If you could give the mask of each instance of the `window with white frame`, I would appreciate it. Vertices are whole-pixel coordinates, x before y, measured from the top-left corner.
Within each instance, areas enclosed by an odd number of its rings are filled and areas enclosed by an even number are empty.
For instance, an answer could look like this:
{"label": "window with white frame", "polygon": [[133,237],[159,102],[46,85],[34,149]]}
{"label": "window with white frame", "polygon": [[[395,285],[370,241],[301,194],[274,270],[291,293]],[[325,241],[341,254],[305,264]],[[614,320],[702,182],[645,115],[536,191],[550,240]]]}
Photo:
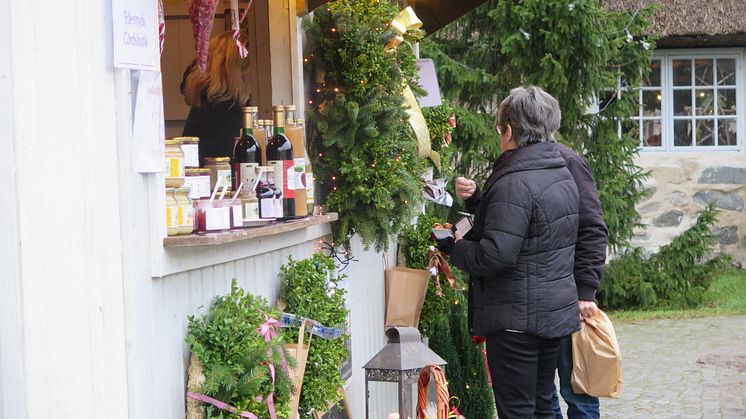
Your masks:
{"label": "window with white frame", "polygon": [[737,150],[743,142],[742,128],[744,115],[743,83],[744,77],[740,53],[706,54],[674,52],[655,54],[651,64],[651,70],[639,92],[639,114],[632,119],[638,123],[641,148],[645,150],[682,151],[713,150]]}

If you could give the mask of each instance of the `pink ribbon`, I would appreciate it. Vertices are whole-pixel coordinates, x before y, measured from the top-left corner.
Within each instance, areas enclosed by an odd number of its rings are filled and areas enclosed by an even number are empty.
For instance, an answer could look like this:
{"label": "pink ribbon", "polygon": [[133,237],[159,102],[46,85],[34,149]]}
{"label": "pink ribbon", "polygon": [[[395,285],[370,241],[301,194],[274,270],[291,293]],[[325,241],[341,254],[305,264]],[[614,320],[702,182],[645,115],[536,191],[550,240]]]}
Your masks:
{"label": "pink ribbon", "polygon": [[273,364],[268,362],[261,363],[269,368],[271,377],[273,390],[268,394],[267,401],[268,410],[270,414],[271,419],[277,419],[275,406],[274,403],[274,397],[275,375],[275,368]]}
{"label": "pink ribbon", "polygon": [[[234,414],[237,410],[236,408],[216,399],[210,397],[203,394],[193,393],[187,390],[186,396],[189,398],[207,403],[212,405],[222,410],[226,410]],[[249,419],[258,419],[258,417],[252,413],[244,411],[239,413],[238,412],[238,416]],[[271,416],[274,411],[274,405],[272,405],[270,412]],[[273,384],[274,382],[274,374],[272,374],[273,378]],[[270,398],[272,397],[272,393],[270,393]],[[273,419],[277,417],[273,415]]]}
{"label": "pink ribbon", "polygon": [[[273,338],[277,336],[276,329],[280,324],[278,320],[270,317],[259,308],[259,312],[265,317],[265,322],[258,327],[256,330],[264,339],[265,341],[269,342]],[[280,356],[283,369],[289,374],[289,370],[288,363],[286,359],[285,355],[281,348],[276,349],[278,350]],[[269,354],[271,357],[271,348]]]}
{"label": "pink ribbon", "polygon": [[[245,58],[248,56],[248,52],[246,48],[240,40],[240,26],[239,15],[238,0],[230,0],[231,11],[232,33],[232,37],[238,48],[239,54],[241,58]],[[251,6],[249,5],[246,10]]]}

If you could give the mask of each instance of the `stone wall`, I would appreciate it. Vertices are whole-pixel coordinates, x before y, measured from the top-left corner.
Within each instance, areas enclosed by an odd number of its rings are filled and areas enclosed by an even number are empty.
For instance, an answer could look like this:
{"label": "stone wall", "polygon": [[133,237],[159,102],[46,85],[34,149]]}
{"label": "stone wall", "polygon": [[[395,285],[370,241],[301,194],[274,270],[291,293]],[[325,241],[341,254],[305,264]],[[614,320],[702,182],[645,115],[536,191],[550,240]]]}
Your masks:
{"label": "stone wall", "polygon": [[746,266],[746,212],[744,212],[744,203],[746,199],[746,156],[740,152],[665,153],[645,152],[638,159],[638,164],[652,173],[645,185],[652,194],[637,205],[647,229],[637,229],[632,244],[643,247],[650,254],[694,224],[699,213],[708,203],[713,202],[719,210],[716,231],[718,235],[717,240],[720,250],[732,255],[735,263]]}

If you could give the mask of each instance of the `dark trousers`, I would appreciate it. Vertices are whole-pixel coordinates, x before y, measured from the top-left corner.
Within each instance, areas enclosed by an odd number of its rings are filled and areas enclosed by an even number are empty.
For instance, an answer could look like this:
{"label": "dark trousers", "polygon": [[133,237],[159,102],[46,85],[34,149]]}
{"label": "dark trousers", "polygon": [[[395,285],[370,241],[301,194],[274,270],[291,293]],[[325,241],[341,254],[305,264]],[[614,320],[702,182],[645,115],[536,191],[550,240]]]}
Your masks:
{"label": "dark trousers", "polygon": [[486,344],[489,368],[491,374],[496,405],[499,419],[554,419],[552,404],[553,385],[560,339],[545,339],[525,333],[504,331],[488,336]]}

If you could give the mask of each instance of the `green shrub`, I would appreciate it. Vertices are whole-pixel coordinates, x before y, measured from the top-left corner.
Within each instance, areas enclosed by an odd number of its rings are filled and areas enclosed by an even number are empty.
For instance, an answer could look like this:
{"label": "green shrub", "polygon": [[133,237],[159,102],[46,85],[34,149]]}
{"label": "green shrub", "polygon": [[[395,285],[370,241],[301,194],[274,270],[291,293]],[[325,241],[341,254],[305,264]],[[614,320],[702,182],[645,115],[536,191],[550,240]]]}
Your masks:
{"label": "green shrub", "polygon": [[716,220],[716,211],[710,205],[702,212],[693,226],[646,259],[642,248],[633,248],[609,263],[601,281],[598,298],[602,306],[613,309],[630,308],[651,308],[655,307],[678,308],[694,307],[704,303],[707,291],[715,278],[729,266],[730,256],[722,254],[709,258],[714,241],[712,229]]}
{"label": "green shrub", "polygon": [[[316,320],[324,326],[345,328],[347,313],[344,301],[345,290],[337,287],[331,292],[327,284],[333,283],[337,286],[344,276],[335,276],[334,259],[320,254],[314,254],[311,258],[300,260],[294,260],[290,257],[287,264],[282,267],[280,276],[282,280],[281,299],[285,305],[285,311],[304,318]],[[309,417],[314,409],[325,411],[330,404],[339,400],[338,388],[344,385],[340,372],[341,363],[348,358],[344,338],[332,339],[312,338],[301,393],[299,409],[300,417]],[[292,342],[298,339],[298,329],[289,328],[285,333],[287,341]]]}
{"label": "green shrub", "polygon": [[[264,299],[245,292],[237,286],[234,278],[229,295],[215,297],[208,314],[199,317],[189,316],[188,334],[186,340],[192,351],[202,363],[205,380],[201,391],[208,395],[235,407],[240,411],[249,411],[261,418],[269,418],[266,402],[258,401],[257,396],[267,401],[267,395],[273,391],[276,410],[278,418],[288,418],[290,414],[291,381],[282,367],[279,352],[283,341],[277,337],[268,342],[255,330],[266,320],[259,309],[269,316],[277,318],[279,313],[271,310]],[[207,418],[238,418],[238,416],[211,406],[205,408]],[[276,383],[272,385],[269,371],[263,362],[272,362],[276,367]]]}

